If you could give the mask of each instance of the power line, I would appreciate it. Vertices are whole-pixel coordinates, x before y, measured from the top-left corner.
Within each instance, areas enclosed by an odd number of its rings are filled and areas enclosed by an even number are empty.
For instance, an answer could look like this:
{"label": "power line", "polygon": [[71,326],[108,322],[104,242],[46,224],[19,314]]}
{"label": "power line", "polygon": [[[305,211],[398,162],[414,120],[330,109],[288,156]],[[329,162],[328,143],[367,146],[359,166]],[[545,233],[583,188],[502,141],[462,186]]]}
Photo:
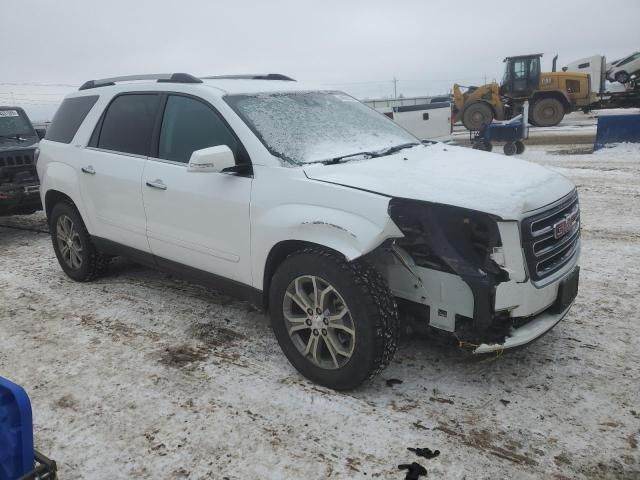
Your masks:
{"label": "power line", "polygon": [[62,83],[47,83],[25,82],[0,82],[0,85],[9,86],[27,86],[50,87],[63,87],[78,88],[79,85],[68,84]]}
{"label": "power line", "polygon": [[13,92],[0,92],[0,95],[5,95],[26,96],[47,96],[64,97],[65,93],[61,92],[59,93],[55,93],[33,92],[28,93],[22,92],[15,92],[11,91]]}

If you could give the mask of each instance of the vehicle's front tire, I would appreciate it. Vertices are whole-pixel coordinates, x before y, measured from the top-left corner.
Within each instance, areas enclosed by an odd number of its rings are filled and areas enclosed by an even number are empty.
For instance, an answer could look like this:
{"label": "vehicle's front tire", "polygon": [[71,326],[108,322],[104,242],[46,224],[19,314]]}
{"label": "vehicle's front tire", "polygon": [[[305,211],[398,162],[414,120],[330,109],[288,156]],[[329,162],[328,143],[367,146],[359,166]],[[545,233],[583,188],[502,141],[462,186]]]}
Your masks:
{"label": "vehicle's front tire", "polygon": [[479,130],[484,125],[492,123],[494,116],[492,108],[487,104],[483,102],[476,102],[465,107],[462,114],[462,124],[469,130]]}
{"label": "vehicle's front tire", "polygon": [[345,390],[354,388],[377,374],[390,363],[396,350],[399,331],[397,305],[384,280],[374,268],[362,260],[348,262],[337,254],[320,248],[308,248],[289,255],[279,267],[272,279],[269,300],[272,327],[285,356],[300,373],[312,381],[336,390]]}
{"label": "vehicle's front tire", "polygon": [[82,282],[91,281],[103,273],[107,269],[108,258],[98,252],[94,245],[83,221],[76,207],[69,201],[58,202],[53,208],[48,222],[54,250],[59,263],[64,272],[73,280]]}

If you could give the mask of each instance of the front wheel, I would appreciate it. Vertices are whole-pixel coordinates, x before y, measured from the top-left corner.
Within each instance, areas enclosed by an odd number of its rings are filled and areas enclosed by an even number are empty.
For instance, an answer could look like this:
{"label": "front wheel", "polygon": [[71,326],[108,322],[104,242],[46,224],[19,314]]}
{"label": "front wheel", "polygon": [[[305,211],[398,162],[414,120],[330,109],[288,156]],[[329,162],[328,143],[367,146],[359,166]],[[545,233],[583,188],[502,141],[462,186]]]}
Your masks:
{"label": "front wheel", "polygon": [[492,123],[494,116],[493,111],[489,105],[483,102],[476,102],[465,107],[462,114],[462,124],[469,130],[478,130],[483,126]]}
{"label": "front wheel", "polygon": [[352,389],[379,373],[392,359],[396,349],[399,330],[397,307],[395,301],[382,277],[375,269],[363,261],[348,262],[336,254],[323,249],[309,248],[292,254],[280,265],[272,280],[270,291],[270,311],[273,331],[285,355],[294,367],[303,375],[314,382],[336,390]]}

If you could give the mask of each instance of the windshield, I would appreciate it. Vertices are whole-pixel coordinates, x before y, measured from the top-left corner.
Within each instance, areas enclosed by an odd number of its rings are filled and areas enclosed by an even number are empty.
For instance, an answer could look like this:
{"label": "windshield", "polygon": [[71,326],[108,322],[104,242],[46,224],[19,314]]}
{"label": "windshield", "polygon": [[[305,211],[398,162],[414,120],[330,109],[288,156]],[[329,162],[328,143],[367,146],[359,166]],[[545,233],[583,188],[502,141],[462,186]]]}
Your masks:
{"label": "windshield", "polygon": [[0,137],[11,137],[30,136],[34,135],[32,128],[28,120],[18,110],[10,109],[0,110]]}
{"label": "windshield", "polygon": [[386,117],[349,96],[339,92],[313,92],[278,93],[226,96],[225,100],[254,132],[271,153],[290,163],[299,164],[324,161],[363,152],[374,152],[409,143],[419,143],[419,140]]}

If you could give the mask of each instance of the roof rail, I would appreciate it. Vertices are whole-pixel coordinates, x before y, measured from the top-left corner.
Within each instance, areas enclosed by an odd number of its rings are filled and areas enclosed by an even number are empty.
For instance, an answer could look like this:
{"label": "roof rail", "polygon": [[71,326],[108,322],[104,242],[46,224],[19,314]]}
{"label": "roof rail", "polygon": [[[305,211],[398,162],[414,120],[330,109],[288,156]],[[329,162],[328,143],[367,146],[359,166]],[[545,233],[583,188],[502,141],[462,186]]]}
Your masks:
{"label": "roof rail", "polygon": [[106,86],[111,86],[116,84],[116,82],[120,82],[142,80],[156,80],[157,82],[180,83],[202,83],[202,80],[186,73],[169,73],[165,74],[155,74],[133,75],[116,77],[94,80],[90,80],[84,83],[78,90],[84,90]]}
{"label": "roof rail", "polygon": [[294,79],[285,75],[277,73],[270,73],[268,74],[252,74],[230,75],[211,76],[203,77],[201,78],[208,79],[238,79],[261,80],[274,80],[291,81],[295,81]]}

